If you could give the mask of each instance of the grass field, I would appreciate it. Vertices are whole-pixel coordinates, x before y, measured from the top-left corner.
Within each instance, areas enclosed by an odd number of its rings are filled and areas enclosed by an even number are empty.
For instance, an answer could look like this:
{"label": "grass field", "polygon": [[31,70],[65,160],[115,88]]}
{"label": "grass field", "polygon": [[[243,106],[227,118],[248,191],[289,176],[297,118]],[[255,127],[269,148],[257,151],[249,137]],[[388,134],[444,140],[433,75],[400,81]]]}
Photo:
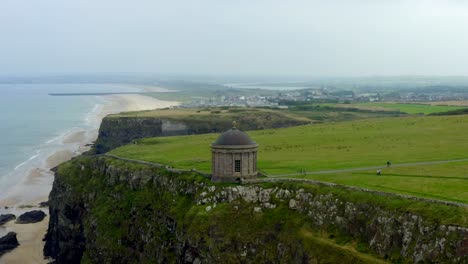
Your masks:
{"label": "grass field", "polygon": [[468,203],[468,162],[456,162],[444,164],[391,168],[382,167],[382,176],[376,176],[375,170],[366,170],[357,172],[314,175],[310,175],[292,176],[296,178],[305,178],[354,186],[381,191],[398,193],[423,197],[457,202]]}
{"label": "grass field", "polygon": [[436,105],[425,104],[405,103],[376,103],[373,102],[369,103],[356,104],[359,106],[369,107],[376,107],[385,109],[398,110],[405,113],[412,114],[425,114],[425,115],[433,113],[445,112],[465,108],[462,106],[458,106]]}
{"label": "grass field", "polygon": [[132,117],[130,118],[140,117],[148,117],[159,118],[164,117],[174,119],[185,120],[189,119],[193,120],[206,121],[212,122],[214,119],[221,118],[231,121],[241,114],[247,114],[254,116],[260,113],[270,113],[283,116],[292,119],[310,122],[335,122],[346,121],[370,118],[377,118],[395,116],[394,110],[385,109],[379,112],[374,111],[373,107],[369,107],[363,111],[351,111],[348,109],[338,107],[336,108],[316,108],[318,105],[314,105],[309,109],[296,109],[293,107],[289,109],[285,109],[244,107],[212,107],[164,109],[141,111],[127,112],[107,116],[111,118]]}
{"label": "grass field", "polygon": [[[295,173],[302,170],[315,171],[382,166],[389,160],[394,164],[468,158],[468,116],[430,117],[414,117],[371,119],[347,122],[310,125],[281,129],[254,131],[248,133],[259,145],[258,168],[270,175],[278,174]],[[468,203],[468,163],[451,163],[437,165],[415,166],[384,169],[381,177],[375,176],[375,170],[321,175],[307,175],[297,176],[380,190]],[[114,150],[112,154],[123,157],[167,164],[179,168],[196,168],[205,172],[210,172],[210,143],[217,139],[218,133],[192,136],[142,139],[135,145],[130,145]]]}
{"label": "grass field", "polygon": [[176,120],[197,119],[201,121],[212,121],[213,119],[220,118],[227,120],[230,122],[235,119],[241,114],[255,116],[264,113],[270,113],[301,121],[311,122],[313,120],[301,115],[286,111],[276,109],[258,108],[234,107],[213,107],[205,108],[199,107],[201,108],[183,108],[148,110],[144,111],[124,112],[122,113],[109,115],[110,118],[133,117],[148,117],[159,118],[164,117]]}

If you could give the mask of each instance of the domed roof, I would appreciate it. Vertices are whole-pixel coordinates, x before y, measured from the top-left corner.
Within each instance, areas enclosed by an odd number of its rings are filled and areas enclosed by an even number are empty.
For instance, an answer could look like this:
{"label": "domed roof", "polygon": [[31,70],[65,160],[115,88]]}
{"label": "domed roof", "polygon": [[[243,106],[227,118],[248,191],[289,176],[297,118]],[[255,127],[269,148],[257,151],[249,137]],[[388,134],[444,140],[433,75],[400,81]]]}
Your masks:
{"label": "domed roof", "polygon": [[234,127],[233,128],[228,130],[220,135],[219,138],[211,145],[255,145],[256,143],[245,133],[241,131]]}

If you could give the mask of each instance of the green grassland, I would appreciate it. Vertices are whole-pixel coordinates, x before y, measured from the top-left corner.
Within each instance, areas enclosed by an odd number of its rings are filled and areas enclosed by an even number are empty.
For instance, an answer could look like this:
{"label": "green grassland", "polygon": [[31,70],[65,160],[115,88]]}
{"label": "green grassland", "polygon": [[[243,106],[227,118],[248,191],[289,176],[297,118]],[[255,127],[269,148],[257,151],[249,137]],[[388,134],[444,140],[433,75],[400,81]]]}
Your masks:
{"label": "green grassland", "polygon": [[292,119],[309,122],[313,120],[306,117],[286,111],[278,110],[280,109],[256,108],[228,107],[212,107],[208,108],[170,108],[153,110],[129,112],[125,112],[107,116],[110,118],[133,117],[145,117],[162,118],[167,117],[176,120],[186,120],[211,121],[214,119],[223,119],[232,121],[234,118],[238,118],[239,115],[249,115],[252,117],[258,116],[262,114],[269,113],[279,116],[286,117]]}
{"label": "green grassland", "polygon": [[[413,114],[426,114],[424,115],[435,113],[451,111],[466,108],[461,106],[454,106],[432,105],[427,104],[407,103],[382,103],[373,102],[369,103],[364,103],[354,105],[360,107],[373,107],[377,109],[386,110],[397,110],[404,113]],[[352,106],[351,104],[347,106]]]}
{"label": "green grassland", "polygon": [[376,176],[375,170],[365,170],[357,172],[340,173],[312,175],[305,175],[289,176],[296,178],[304,178],[336,183],[387,192],[391,192],[422,197],[457,202],[468,203],[468,162],[454,162],[452,163],[418,166],[392,167],[388,168],[382,166],[382,176]]}
{"label": "green grassland", "polygon": [[[468,158],[468,115],[441,117],[417,116],[398,118],[367,119],[358,121],[309,125],[280,129],[253,131],[248,134],[259,144],[258,165],[260,170],[270,175],[296,173],[300,171],[319,172],[325,170],[345,169],[378,166],[385,166],[386,161],[391,160],[393,164],[427,161],[447,160]],[[424,166],[414,166],[384,169],[381,177],[375,176],[375,170],[321,175],[303,175],[294,177],[304,177],[374,189],[463,202],[468,203],[466,191],[468,188],[467,163],[450,163]],[[204,134],[206,135],[143,139],[132,145],[125,146],[112,151],[111,154],[127,158],[163,163],[179,168],[196,168],[205,172],[210,172],[210,144],[217,138],[218,134]]]}
{"label": "green grassland", "polygon": [[320,106],[325,107],[341,108],[346,109],[353,108],[365,111],[373,112],[372,111],[383,113],[388,112],[397,112],[409,114],[427,115],[437,113],[441,113],[463,109],[467,109],[467,107],[463,106],[437,105],[426,104],[420,103],[403,103],[381,102],[371,102],[367,103],[344,104],[342,103],[334,104],[336,103],[319,104]]}
{"label": "green grassland", "polygon": [[368,109],[360,109],[364,107],[339,107],[327,106],[323,107],[319,105],[301,105],[299,106],[293,106],[288,109],[282,109],[262,107],[213,107],[160,109],[143,111],[127,112],[117,114],[109,115],[108,118],[170,118],[176,120],[184,120],[207,121],[211,122],[218,119],[232,120],[236,118],[240,115],[250,115],[251,117],[260,116],[269,113],[277,116],[281,116],[296,120],[316,123],[327,122],[337,122],[354,120],[372,118],[390,117],[403,115],[397,111],[389,109],[376,110],[372,107]]}
{"label": "green grassland", "polygon": [[287,113],[292,115],[304,117],[314,121],[315,123],[322,122],[338,122],[355,120],[362,119],[387,117],[404,115],[400,113],[393,110],[389,111],[389,110],[380,111],[372,109],[368,109],[337,107],[325,107],[318,105],[305,105],[303,106],[295,106],[291,107],[287,110],[282,110],[282,112]]}

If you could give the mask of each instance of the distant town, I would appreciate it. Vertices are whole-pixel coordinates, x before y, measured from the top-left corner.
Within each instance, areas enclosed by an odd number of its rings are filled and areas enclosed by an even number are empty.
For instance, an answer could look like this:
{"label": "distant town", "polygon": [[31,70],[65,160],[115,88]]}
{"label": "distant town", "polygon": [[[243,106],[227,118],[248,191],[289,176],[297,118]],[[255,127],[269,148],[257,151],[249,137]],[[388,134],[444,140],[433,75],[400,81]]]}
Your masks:
{"label": "distant town", "polygon": [[454,87],[431,87],[409,90],[391,90],[383,92],[376,92],[368,91],[358,92],[333,88],[322,87],[320,88],[310,88],[297,90],[271,91],[269,95],[262,94],[258,94],[256,90],[249,91],[246,89],[241,90],[237,88],[238,94],[232,92],[223,94],[222,90],[218,91],[217,96],[207,97],[196,97],[191,101],[183,104],[179,107],[215,107],[224,106],[247,107],[272,107],[285,108],[289,105],[297,103],[346,103],[379,102],[425,102],[448,101],[455,101],[468,100],[468,90]]}

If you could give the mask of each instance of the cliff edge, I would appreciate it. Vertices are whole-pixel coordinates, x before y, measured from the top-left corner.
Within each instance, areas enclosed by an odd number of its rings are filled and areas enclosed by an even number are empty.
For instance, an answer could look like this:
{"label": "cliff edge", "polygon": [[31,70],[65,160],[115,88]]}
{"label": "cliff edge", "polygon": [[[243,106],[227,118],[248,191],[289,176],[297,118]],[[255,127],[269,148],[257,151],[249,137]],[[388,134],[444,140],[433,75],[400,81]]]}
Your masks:
{"label": "cliff edge", "polygon": [[95,143],[94,154],[101,154],[123,145],[128,144],[137,139],[152,137],[186,135],[212,133],[217,133],[222,132],[232,127],[232,120],[238,121],[240,130],[256,130],[274,128],[280,128],[307,124],[312,121],[301,116],[288,115],[278,110],[254,108],[213,108],[211,109],[162,109],[155,111],[149,111],[131,112],[114,115],[110,115],[104,118],[100,127],[98,137]]}
{"label": "cliff edge", "polygon": [[[57,263],[167,263],[257,263],[376,263],[383,262],[408,263],[466,263],[468,259],[468,230],[466,226],[466,208],[432,204],[396,198],[390,201],[386,198],[367,193],[352,192],[344,189],[297,183],[263,183],[244,185],[213,183],[208,179],[194,172],[173,172],[161,167],[146,165],[101,156],[77,158],[58,167],[50,199],[50,220],[44,251],[45,255],[54,258]],[[425,213],[419,209],[423,207],[461,217],[443,221],[435,215]]]}

